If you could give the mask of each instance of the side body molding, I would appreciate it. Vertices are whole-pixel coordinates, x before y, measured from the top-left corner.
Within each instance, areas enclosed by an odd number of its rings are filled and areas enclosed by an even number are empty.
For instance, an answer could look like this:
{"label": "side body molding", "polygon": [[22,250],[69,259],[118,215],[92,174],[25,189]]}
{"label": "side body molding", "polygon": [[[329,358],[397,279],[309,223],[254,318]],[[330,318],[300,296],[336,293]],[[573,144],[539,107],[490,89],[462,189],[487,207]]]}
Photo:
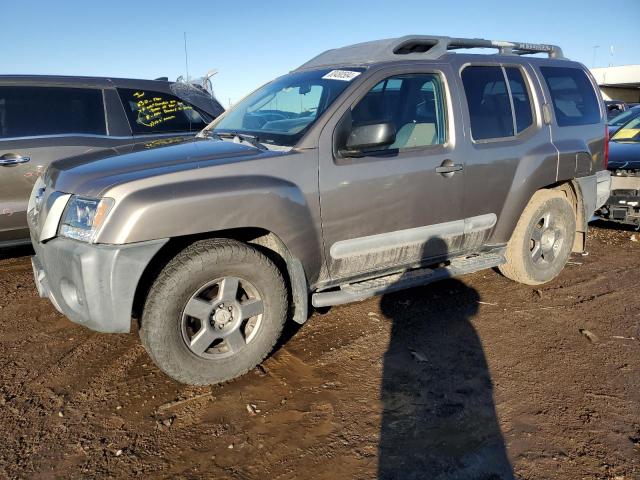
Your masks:
{"label": "side body molding", "polygon": [[489,231],[496,224],[497,216],[493,213],[489,213],[470,218],[426,226],[339,241],[333,244],[330,249],[330,256],[335,259],[343,259],[351,257],[376,254],[387,250],[424,245],[431,240],[438,238],[456,237],[469,234]]}

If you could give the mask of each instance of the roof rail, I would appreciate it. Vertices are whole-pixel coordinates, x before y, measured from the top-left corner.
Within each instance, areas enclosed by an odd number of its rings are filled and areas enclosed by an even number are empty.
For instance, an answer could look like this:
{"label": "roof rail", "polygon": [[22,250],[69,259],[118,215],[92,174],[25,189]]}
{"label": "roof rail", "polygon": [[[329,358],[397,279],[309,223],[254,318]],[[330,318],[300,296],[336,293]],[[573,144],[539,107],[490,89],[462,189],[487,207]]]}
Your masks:
{"label": "roof rail", "polygon": [[544,53],[548,54],[549,58],[564,58],[562,50],[559,46],[548,44],[537,44],[518,42],[478,39],[456,38],[448,38],[447,50],[474,48],[497,48],[500,54],[512,54],[523,55],[539,53]]}
{"label": "roof rail", "polygon": [[403,37],[365,42],[326,51],[300,66],[297,70],[307,69],[333,65],[363,65],[378,62],[400,60],[416,60],[437,59],[451,50],[480,48],[497,49],[500,55],[525,55],[539,53],[546,53],[550,58],[559,59],[564,58],[561,48],[555,45],[466,38],[455,38],[443,36],[409,35]]}

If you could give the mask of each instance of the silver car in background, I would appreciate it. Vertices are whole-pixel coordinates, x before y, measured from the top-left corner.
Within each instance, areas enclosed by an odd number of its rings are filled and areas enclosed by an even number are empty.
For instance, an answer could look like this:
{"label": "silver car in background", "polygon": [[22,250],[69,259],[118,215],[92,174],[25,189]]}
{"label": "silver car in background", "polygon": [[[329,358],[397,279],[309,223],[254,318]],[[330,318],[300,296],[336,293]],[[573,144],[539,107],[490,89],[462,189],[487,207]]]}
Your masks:
{"label": "silver car in background", "polygon": [[30,242],[26,216],[28,198],[35,181],[53,161],[73,156],[108,152],[114,154],[132,152],[136,143],[170,143],[171,138],[194,135],[224,111],[216,99],[202,89],[190,84],[164,81],[85,77],[0,75],[0,247]]}

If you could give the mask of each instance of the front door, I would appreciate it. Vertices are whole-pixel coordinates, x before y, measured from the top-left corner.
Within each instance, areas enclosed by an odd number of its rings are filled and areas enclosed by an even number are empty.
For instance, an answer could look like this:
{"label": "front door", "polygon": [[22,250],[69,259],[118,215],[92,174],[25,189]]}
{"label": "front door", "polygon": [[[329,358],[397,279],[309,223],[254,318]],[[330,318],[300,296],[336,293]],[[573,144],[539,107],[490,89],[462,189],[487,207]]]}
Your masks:
{"label": "front door", "polygon": [[[448,67],[437,69],[399,71],[393,74],[372,76],[337,115],[336,128],[325,128],[323,135],[332,135],[331,152],[321,137],[319,178],[322,224],[326,260],[332,281],[343,280],[419,264],[463,251],[465,223],[462,212],[462,200],[464,188],[464,162],[454,144],[462,137],[452,107],[458,100],[451,98],[447,85]],[[349,129],[360,124],[391,123],[396,127],[396,141],[387,148],[359,157],[342,157],[339,153],[342,134],[338,133],[346,121]]]}

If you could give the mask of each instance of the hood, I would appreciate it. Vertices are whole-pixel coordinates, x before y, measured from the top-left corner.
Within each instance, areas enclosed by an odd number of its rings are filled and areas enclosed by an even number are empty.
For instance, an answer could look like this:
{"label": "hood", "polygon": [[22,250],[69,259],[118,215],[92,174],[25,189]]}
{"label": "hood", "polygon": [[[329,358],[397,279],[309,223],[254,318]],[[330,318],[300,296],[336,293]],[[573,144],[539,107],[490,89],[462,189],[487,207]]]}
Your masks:
{"label": "hood", "polygon": [[630,170],[640,170],[640,142],[621,142],[611,141],[609,144],[609,161],[608,168],[611,170],[621,169]]}
{"label": "hood", "polygon": [[93,197],[98,197],[109,187],[135,180],[218,164],[222,164],[283,154],[281,152],[263,151],[249,145],[225,141],[195,138],[173,137],[158,141],[139,143],[129,146],[129,153],[122,154],[122,148],[105,150],[69,158],[52,163],[46,172],[45,179],[46,185],[58,191]]}

